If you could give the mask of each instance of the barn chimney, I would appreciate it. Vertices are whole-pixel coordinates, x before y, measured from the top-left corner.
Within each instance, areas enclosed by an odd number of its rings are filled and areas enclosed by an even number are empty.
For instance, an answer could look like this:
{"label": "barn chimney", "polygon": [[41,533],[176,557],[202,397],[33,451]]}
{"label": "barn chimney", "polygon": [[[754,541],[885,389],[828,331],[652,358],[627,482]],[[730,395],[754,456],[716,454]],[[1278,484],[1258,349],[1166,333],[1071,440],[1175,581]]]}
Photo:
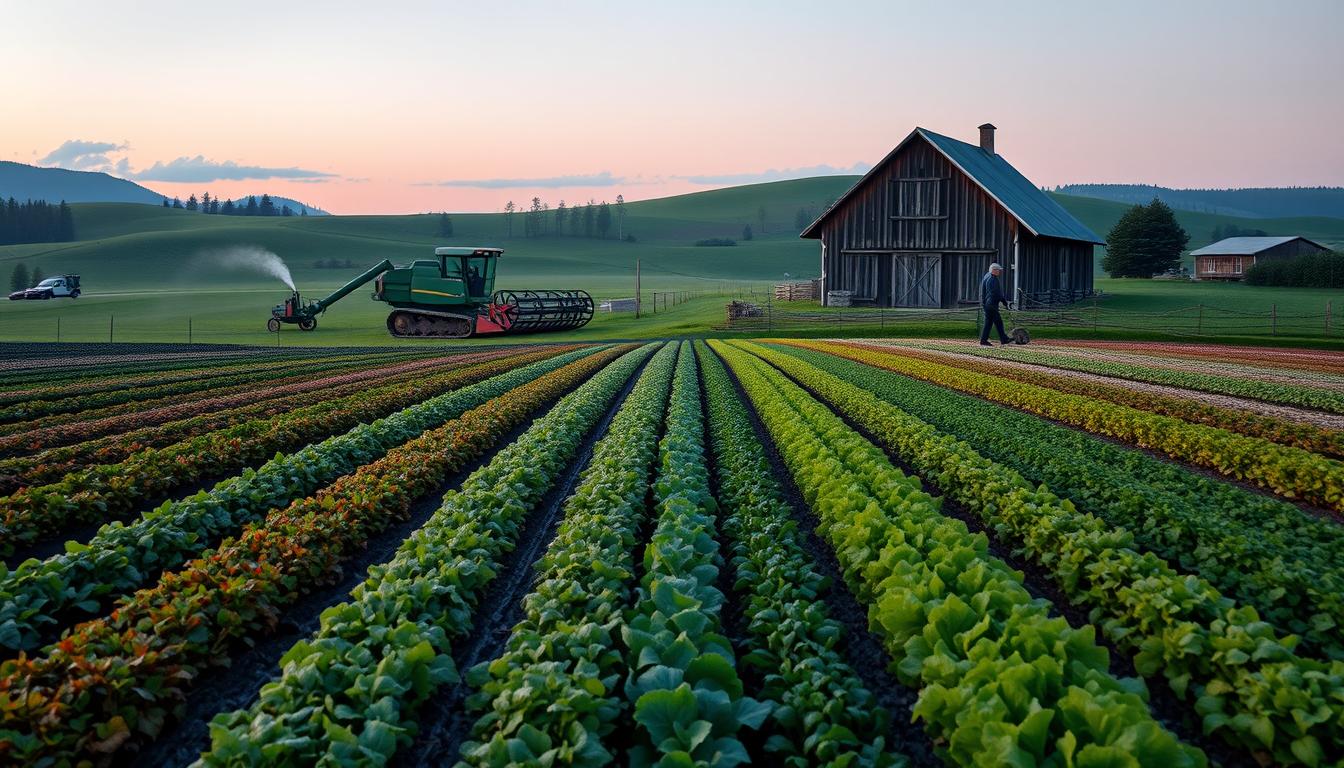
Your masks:
{"label": "barn chimney", "polygon": [[990,123],[986,123],[979,126],[980,137],[979,144],[982,149],[991,155],[995,154],[994,133],[996,129],[994,125]]}

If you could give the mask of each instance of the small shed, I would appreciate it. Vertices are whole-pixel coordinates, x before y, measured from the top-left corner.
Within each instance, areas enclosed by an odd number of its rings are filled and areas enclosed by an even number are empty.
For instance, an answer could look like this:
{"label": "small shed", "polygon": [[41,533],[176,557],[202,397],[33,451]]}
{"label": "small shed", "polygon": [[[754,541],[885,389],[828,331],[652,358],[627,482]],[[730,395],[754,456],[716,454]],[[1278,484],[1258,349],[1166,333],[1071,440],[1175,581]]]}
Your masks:
{"label": "small shed", "polygon": [[1230,237],[1191,252],[1195,260],[1195,279],[1232,280],[1243,280],[1246,271],[1259,260],[1284,260],[1311,253],[1328,250],[1325,246],[1300,236],[1280,236],[1276,237]]}
{"label": "small shed", "polygon": [[1093,294],[1093,246],[1103,241],[994,151],[995,126],[987,123],[979,127],[979,144],[970,144],[918,127],[803,232],[800,237],[821,240],[822,299],[834,291],[850,291],[855,304],[888,307],[948,308],[979,303],[979,282],[993,261],[1005,266],[1004,289],[1014,300],[1071,301]]}

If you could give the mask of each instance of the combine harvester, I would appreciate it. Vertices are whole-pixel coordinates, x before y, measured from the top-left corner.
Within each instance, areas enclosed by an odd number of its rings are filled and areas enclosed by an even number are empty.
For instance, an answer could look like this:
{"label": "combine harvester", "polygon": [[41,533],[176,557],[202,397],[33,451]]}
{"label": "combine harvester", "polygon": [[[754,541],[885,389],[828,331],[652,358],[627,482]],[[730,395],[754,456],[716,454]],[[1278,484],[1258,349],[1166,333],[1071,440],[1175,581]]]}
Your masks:
{"label": "combine harvester", "polygon": [[477,335],[529,333],[575,329],[587,324],[595,312],[592,297],[583,290],[493,290],[497,263],[504,250],[496,248],[436,247],[434,260],[416,260],[408,266],[397,267],[385,259],[325,298],[304,304],[297,289],[284,303],[276,306],[266,327],[272,332],[279,332],[282,323],[297,324],[301,330],[310,331],[317,327],[317,315],[323,313],[328,307],[370,281],[374,281],[373,298],[395,307],[385,322],[392,336],[400,338],[465,338]]}

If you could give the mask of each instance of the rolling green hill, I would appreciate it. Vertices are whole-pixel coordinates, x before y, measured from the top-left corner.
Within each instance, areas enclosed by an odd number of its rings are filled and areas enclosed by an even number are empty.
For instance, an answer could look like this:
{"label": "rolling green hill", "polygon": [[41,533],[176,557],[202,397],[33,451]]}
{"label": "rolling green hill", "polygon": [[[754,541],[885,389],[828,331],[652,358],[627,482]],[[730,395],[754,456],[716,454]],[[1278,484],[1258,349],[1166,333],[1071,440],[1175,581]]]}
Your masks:
{"label": "rolling green hill", "polygon": [[[566,236],[522,237],[522,214],[516,214],[510,238],[504,214],[453,214],[454,238],[438,237],[438,215],[253,218],[210,216],[146,205],[98,203],[74,205],[78,242],[0,247],[0,280],[6,281],[16,263],[40,267],[45,274],[81,273],[86,294],[76,301],[0,302],[0,339],[54,339],[58,317],[63,338],[106,339],[111,325],[117,338],[179,339],[191,321],[195,340],[270,342],[262,327],[270,309],[288,290],[273,277],[229,268],[229,250],[244,246],[262,247],[283,257],[304,295],[322,296],[383,257],[399,264],[427,256],[435,245],[491,245],[505,247],[498,288],[583,288],[598,298],[633,296],[635,263],[639,260],[643,291],[722,291],[764,287],[789,275],[796,280],[816,276],[819,266],[817,242],[798,238],[794,220],[800,208],[816,212],[851,186],[856,176],[814,178],[744,186],[626,204],[625,229],[637,242],[607,240]],[[1331,245],[1344,245],[1344,219],[1246,219],[1177,210],[1177,219],[1192,233],[1191,248],[1206,244],[1214,226],[1252,226],[1277,234],[1301,234]],[[1097,284],[1133,311],[1154,302],[1216,305],[1269,296],[1264,290],[1249,289],[1255,296],[1210,286],[1150,287],[1147,282],[1099,280]],[[322,321],[332,337],[348,343],[385,343],[384,305],[369,300],[362,289],[335,306]],[[722,317],[723,298],[691,302],[695,316],[660,318],[637,328],[623,319],[599,318],[592,327],[624,335],[702,330]],[[1127,207],[1122,203],[1058,195],[1056,199],[1093,230],[1104,235]],[[694,241],[709,238],[739,238],[736,247],[694,247]],[[352,263],[349,269],[317,268],[316,262],[335,259]],[[739,241],[745,224],[756,230],[751,242]],[[547,214],[547,231],[554,228],[554,211]],[[326,343],[328,334],[314,334],[312,341]],[[1289,294],[1275,295],[1275,302],[1291,301]]]}

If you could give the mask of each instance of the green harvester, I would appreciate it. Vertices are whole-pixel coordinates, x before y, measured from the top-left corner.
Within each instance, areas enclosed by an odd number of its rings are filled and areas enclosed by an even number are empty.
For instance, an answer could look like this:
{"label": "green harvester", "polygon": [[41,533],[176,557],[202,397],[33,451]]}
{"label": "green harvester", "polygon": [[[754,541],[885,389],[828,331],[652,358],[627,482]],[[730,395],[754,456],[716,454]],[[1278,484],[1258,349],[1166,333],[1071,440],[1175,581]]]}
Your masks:
{"label": "green harvester", "polygon": [[394,307],[385,324],[392,336],[402,338],[464,338],[479,335],[545,332],[580,328],[591,320],[595,306],[591,296],[583,290],[494,290],[497,263],[504,250],[498,248],[436,247],[433,260],[423,259],[399,267],[384,259],[324,298],[304,303],[297,289],[285,302],[274,307],[267,325],[270,332],[278,332],[283,324],[295,324],[306,332],[317,328],[317,316],[325,312],[328,307],[369,282],[375,283],[372,298]]}

